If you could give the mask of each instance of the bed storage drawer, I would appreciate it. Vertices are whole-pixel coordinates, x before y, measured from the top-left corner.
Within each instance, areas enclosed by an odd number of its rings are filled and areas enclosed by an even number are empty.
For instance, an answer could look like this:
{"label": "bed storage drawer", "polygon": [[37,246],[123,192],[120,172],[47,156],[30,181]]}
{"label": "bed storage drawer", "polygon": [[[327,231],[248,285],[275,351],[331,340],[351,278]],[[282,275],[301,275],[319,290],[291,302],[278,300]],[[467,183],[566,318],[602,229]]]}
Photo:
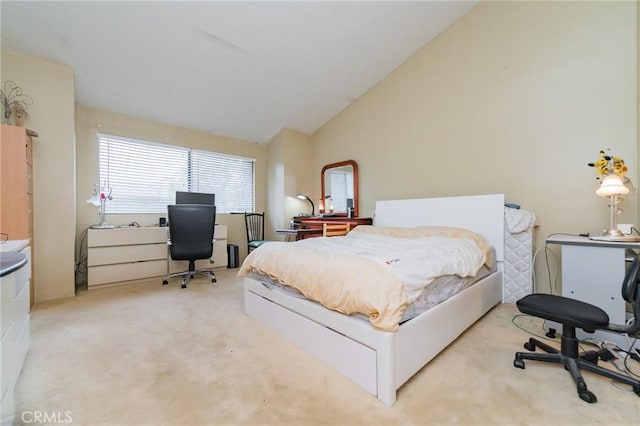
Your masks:
{"label": "bed storage drawer", "polygon": [[[375,350],[287,309],[278,309],[278,305],[250,291],[245,294],[245,309],[247,314],[308,353],[346,377],[363,387],[373,394],[377,394],[376,371],[377,367]],[[354,369],[354,359],[358,360]]]}

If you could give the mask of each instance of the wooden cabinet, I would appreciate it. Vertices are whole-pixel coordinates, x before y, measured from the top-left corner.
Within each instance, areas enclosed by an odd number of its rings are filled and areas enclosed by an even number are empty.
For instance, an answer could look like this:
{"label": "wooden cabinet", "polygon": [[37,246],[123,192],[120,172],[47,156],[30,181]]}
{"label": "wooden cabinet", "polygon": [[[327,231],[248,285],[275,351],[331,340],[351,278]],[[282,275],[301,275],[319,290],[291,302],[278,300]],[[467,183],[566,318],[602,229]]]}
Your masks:
{"label": "wooden cabinet", "polygon": [[[33,248],[33,165],[32,161],[33,143],[33,137],[38,137],[37,133],[22,127],[7,125],[2,125],[2,131],[0,141],[0,232],[6,234],[8,239],[15,240],[27,239]],[[31,262],[30,304],[33,304],[34,296],[33,261],[32,257]]]}

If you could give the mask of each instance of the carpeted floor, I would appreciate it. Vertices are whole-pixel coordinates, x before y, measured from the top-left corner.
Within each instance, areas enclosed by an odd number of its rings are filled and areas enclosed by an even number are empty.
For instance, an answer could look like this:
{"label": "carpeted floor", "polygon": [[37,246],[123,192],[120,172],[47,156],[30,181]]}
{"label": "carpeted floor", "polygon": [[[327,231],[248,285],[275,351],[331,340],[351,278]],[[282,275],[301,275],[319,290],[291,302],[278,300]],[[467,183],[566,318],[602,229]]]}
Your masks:
{"label": "carpeted floor", "polygon": [[[31,314],[32,328],[31,345],[17,389],[17,423],[33,424],[29,415],[21,422],[21,413],[59,413],[58,419],[77,425],[412,425],[443,424],[488,425],[640,425],[640,399],[626,387],[614,385],[610,380],[584,373],[590,389],[600,401],[591,405],[579,400],[571,377],[559,366],[528,362],[525,370],[513,368],[513,355],[530,336],[511,323],[517,311],[513,305],[498,305],[401,388],[395,406],[385,406],[373,396],[243,314],[242,283],[233,270],[219,270],[217,285],[201,278],[191,282],[187,289],[180,289],[177,281],[163,287],[159,280],[84,292],[75,298],[36,305]],[[518,324],[539,334],[542,322],[531,318],[518,318]]]}

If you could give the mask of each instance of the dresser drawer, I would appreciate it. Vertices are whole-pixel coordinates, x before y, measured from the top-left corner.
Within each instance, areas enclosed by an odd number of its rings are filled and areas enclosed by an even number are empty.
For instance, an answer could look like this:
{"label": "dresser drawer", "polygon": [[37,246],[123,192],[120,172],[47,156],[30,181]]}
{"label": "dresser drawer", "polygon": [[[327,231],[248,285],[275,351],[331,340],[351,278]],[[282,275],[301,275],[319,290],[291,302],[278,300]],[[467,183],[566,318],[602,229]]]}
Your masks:
{"label": "dresser drawer", "polygon": [[16,348],[16,341],[19,331],[16,324],[12,324],[8,329],[6,335],[4,335],[0,341],[0,350],[2,354],[0,358],[0,391],[3,398],[8,392],[8,390],[13,388],[14,382],[17,376],[14,366],[16,363],[17,355]]}
{"label": "dresser drawer", "polygon": [[167,258],[160,260],[154,260],[142,262],[127,263],[99,266],[90,266],[88,269],[88,287],[104,284],[163,276],[167,274]]}
{"label": "dresser drawer", "polygon": [[151,244],[107,247],[90,247],[88,250],[88,266],[92,266],[107,265],[121,263],[127,263],[151,260],[167,259],[167,244],[165,242],[160,244]]}
{"label": "dresser drawer", "polygon": [[15,351],[16,357],[14,363],[15,373],[18,378],[20,374],[25,361],[27,353],[29,349],[30,341],[30,317],[26,316],[23,321],[19,325],[15,343]]}
{"label": "dresser drawer", "polygon": [[[227,239],[227,226],[225,225],[215,225],[214,232],[214,239],[216,240]],[[226,243],[225,245],[225,251],[226,249]]]}
{"label": "dresser drawer", "polygon": [[168,233],[167,228],[153,227],[148,228],[126,228],[104,229],[88,229],[87,246],[90,248],[95,247],[133,245],[142,244],[167,243]]}
{"label": "dresser drawer", "polygon": [[24,321],[29,315],[30,302],[29,291],[30,290],[28,281],[24,285],[20,285],[21,291],[14,300],[14,321],[20,323]]}
{"label": "dresser drawer", "polygon": [[15,296],[17,284],[16,277],[16,272],[8,275],[1,278],[1,284],[0,288],[1,294],[0,323],[0,337],[4,339],[7,334],[10,327],[15,320],[16,313]]}
{"label": "dresser drawer", "polygon": [[214,245],[213,257],[214,261],[213,267],[226,267],[228,263],[227,250],[227,239],[221,240],[216,238],[216,242]]}

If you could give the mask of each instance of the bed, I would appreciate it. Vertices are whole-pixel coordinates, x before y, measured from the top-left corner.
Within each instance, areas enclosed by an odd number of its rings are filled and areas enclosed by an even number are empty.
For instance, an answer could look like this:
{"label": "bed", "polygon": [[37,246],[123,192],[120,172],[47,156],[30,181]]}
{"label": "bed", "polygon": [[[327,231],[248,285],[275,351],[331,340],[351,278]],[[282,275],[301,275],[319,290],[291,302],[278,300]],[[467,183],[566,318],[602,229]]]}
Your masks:
{"label": "bed", "polygon": [[253,278],[247,277],[244,282],[244,307],[245,313],[373,394],[385,404],[392,405],[396,400],[396,392],[403,384],[475,322],[502,300],[504,248],[504,196],[500,194],[474,196],[380,201],[376,203],[375,226],[390,227],[446,226],[464,228],[482,235],[493,248],[497,267],[494,271],[454,296],[399,326],[395,331],[382,331],[373,327],[367,321],[328,309],[318,303],[299,297],[292,297],[284,292],[274,291]]}

